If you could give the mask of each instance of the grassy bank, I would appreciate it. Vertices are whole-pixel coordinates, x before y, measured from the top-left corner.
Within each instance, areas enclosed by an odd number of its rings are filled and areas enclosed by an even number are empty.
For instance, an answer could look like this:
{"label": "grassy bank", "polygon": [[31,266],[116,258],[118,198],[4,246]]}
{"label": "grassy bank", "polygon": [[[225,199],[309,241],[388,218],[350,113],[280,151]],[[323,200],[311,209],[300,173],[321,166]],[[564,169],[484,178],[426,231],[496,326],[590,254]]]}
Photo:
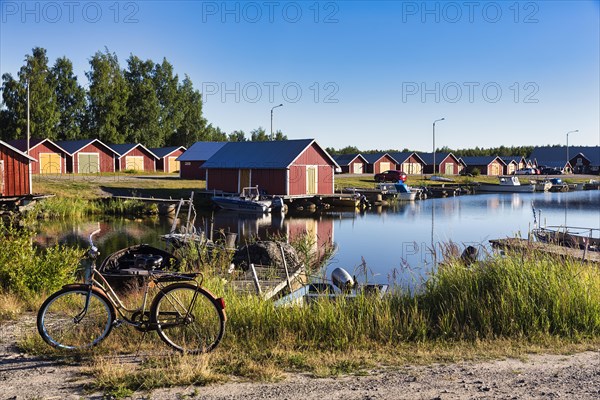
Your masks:
{"label": "grassy bank", "polygon": [[[356,299],[323,300],[308,307],[275,307],[271,301],[232,292],[221,276],[208,277],[205,287],[226,298],[228,321],[224,340],[214,353],[197,357],[174,355],[153,333],[144,335],[128,327],[117,328],[110,337],[92,352],[76,354],[93,378],[93,388],[123,395],[135,390],[178,385],[204,384],[228,379],[233,376],[256,380],[271,381],[281,379],[287,371],[302,371],[317,377],[351,373],[359,374],[373,367],[396,367],[408,362],[421,363],[522,355],[528,352],[549,351],[562,353],[600,347],[600,270],[597,266],[583,265],[573,260],[560,260],[534,252],[491,258],[477,265],[466,266],[455,259],[437,270],[417,294],[397,290],[383,298],[360,296]],[[27,352],[61,357],[32,333],[24,338],[19,346]],[[133,360],[121,354],[138,354]]]}

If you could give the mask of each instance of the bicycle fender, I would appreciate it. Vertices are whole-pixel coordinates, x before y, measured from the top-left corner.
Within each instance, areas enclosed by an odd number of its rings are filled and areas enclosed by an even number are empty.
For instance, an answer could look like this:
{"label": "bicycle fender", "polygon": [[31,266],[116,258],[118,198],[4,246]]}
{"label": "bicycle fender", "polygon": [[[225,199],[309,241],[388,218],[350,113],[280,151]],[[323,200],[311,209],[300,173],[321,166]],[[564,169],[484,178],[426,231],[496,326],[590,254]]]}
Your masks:
{"label": "bicycle fender", "polygon": [[92,292],[106,300],[113,312],[113,315],[117,315],[116,310],[112,302],[106,294],[106,293],[97,287],[86,284],[78,283],[80,284],[67,284],[62,286],[62,289],[80,289],[85,291],[89,291],[91,286]]}

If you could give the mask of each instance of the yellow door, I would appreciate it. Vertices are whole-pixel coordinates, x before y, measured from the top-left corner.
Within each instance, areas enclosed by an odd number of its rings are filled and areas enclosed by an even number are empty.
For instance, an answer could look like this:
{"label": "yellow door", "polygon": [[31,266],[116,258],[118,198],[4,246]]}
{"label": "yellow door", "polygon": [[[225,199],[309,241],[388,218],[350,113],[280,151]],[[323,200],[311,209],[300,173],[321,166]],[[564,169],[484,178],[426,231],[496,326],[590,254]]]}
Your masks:
{"label": "yellow door", "polygon": [[179,172],[180,170],[180,162],[175,160],[178,157],[168,157],[168,163],[169,167],[168,168],[168,172],[172,173],[175,172]]}
{"label": "yellow door", "polygon": [[454,175],[454,164],[452,163],[446,163],[445,166],[445,174]]}
{"label": "yellow door", "polygon": [[40,174],[61,174],[61,158],[60,154],[54,153],[39,153],[40,170]]}
{"label": "yellow door", "polygon": [[318,188],[318,177],[317,166],[307,166],[306,174],[307,178],[307,184],[306,186],[307,190],[307,194],[317,194]]}
{"label": "yellow door", "polygon": [[241,192],[244,187],[249,187],[251,184],[250,175],[250,169],[241,169],[240,172],[240,184],[239,191]]}
{"label": "yellow door", "polygon": [[354,163],[353,166],[353,173],[356,174],[362,174],[363,172],[363,164],[361,163]]}
{"label": "yellow door", "polygon": [[380,171],[378,172],[384,172],[391,169],[391,163],[389,162],[381,162],[380,165]]}
{"label": "yellow door", "polygon": [[128,170],[140,171],[144,171],[144,163],[143,156],[126,156],[125,159],[125,169]]}

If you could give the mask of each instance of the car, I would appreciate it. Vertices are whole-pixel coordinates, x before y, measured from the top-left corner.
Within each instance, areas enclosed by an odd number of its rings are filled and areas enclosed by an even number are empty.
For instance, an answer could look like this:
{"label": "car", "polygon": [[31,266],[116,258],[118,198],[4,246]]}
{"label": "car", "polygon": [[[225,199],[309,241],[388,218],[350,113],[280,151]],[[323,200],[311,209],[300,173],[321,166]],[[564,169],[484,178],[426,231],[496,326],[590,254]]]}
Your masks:
{"label": "car", "polygon": [[513,174],[518,175],[536,175],[537,173],[536,169],[534,168],[523,168],[518,170]]}
{"label": "car", "polygon": [[406,173],[396,170],[388,170],[374,175],[374,180],[377,182],[396,182],[400,181],[405,182],[407,178]]}
{"label": "car", "polygon": [[541,174],[548,175],[562,175],[560,168],[554,167],[546,167],[541,170]]}

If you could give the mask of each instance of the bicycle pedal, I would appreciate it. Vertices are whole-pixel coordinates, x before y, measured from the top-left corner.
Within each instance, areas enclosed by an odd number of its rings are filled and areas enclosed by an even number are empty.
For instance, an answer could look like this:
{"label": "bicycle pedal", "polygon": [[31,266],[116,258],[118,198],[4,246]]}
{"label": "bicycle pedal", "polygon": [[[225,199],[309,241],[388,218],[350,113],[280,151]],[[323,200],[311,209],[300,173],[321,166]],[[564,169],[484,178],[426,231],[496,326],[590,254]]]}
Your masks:
{"label": "bicycle pedal", "polygon": [[117,319],[115,320],[114,320],[112,324],[113,326],[113,328],[117,328],[121,326],[122,325],[124,321],[123,320],[119,320]]}

